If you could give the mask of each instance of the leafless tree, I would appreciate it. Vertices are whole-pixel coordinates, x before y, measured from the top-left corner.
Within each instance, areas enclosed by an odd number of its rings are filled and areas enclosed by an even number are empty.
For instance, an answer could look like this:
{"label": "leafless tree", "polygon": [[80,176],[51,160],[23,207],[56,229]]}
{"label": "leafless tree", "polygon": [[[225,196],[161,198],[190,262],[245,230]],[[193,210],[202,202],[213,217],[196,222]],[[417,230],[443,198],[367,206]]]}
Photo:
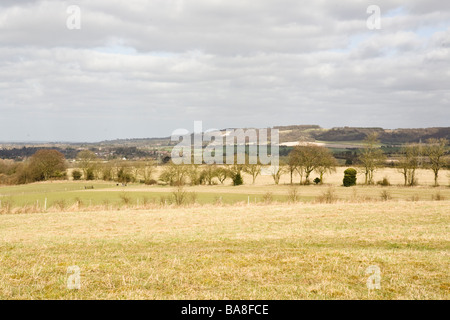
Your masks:
{"label": "leafless tree", "polygon": [[368,135],[364,141],[364,146],[359,157],[359,161],[361,162],[363,170],[365,177],[365,184],[374,184],[373,176],[376,169],[382,166],[385,159],[385,156],[382,150],[378,146],[380,142],[376,133]]}
{"label": "leafless tree", "polygon": [[403,147],[401,151],[403,155],[397,165],[399,171],[404,177],[404,184],[405,186],[409,185],[412,186],[416,184],[417,182],[415,174],[417,169],[419,168],[421,155],[422,153],[420,144],[410,144]]}
{"label": "leafless tree", "polygon": [[432,138],[432,139],[427,140],[427,144],[425,149],[425,153],[428,158],[429,164],[429,168],[433,171],[434,175],[434,181],[435,186],[438,186],[438,176],[439,172],[446,164],[445,153],[446,155],[446,147],[448,143],[448,140],[443,138],[439,139]]}

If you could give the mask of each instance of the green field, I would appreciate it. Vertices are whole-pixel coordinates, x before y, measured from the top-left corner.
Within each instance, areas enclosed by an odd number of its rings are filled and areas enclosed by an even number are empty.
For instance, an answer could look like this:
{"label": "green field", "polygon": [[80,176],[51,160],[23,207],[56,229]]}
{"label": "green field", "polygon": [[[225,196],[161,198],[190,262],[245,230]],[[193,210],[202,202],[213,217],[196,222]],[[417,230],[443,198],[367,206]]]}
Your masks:
{"label": "green field", "polygon": [[[88,206],[109,205],[116,207],[127,204],[123,199],[123,195],[129,198],[129,206],[133,205],[156,204],[171,197],[173,193],[176,189],[169,186],[157,186],[151,187],[138,184],[130,184],[125,187],[121,185],[117,186],[116,183],[94,182],[89,182],[67,182],[37,183],[29,185],[6,187],[0,187],[0,200],[3,204],[7,203],[14,207],[32,206],[36,205],[43,211],[47,198],[47,209],[63,201],[69,207],[80,202],[84,207]],[[193,201],[193,196],[196,203],[203,204],[214,203],[218,201],[227,204],[232,204],[245,201],[258,202],[263,201],[263,195],[251,190],[245,193],[238,192],[243,188],[238,188],[233,192],[214,192],[214,187],[202,186],[204,187],[185,187],[189,201]],[[273,201],[287,201],[285,196],[274,194]],[[85,186],[93,186],[95,189],[85,189]]]}
{"label": "green field", "polygon": [[[87,209],[94,206],[102,206],[106,209],[111,207],[118,208],[125,205],[138,207],[148,204],[171,204],[170,199],[177,188],[166,186],[147,186],[139,184],[130,184],[126,187],[113,183],[88,181],[90,182],[66,182],[38,183],[27,185],[7,187],[0,187],[0,212],[7,204],[10,210],[15,208],[19,209],[23,207],[33,207],[39,212],[56,206],[58,210],[70,208],[75,205]],[[203,186],[187,186],[182,189],[186,194],[187,203],[209,204],[218,203],[230,204],[243,203],[267,203],[267,196],[273,201],[282,203],[289,201],[289,193],[292,188],[296,189],[299,196],[299,201],[306,202],[314,202],[331,188],[336,196],[336,200],[355,202],[381,200],[381,193],[386,191],[392,200],[432,200],[437,195],[444,199],[450,199],[450,189],[446,187],[435,188],[423,186],[413,187],[393,186],[389,187],[371,186],[358,186],[350,188],[339,186],[329,185],[291,186],[287,184],[277,185],[263,184],[247,185],[234,187],[229,185]],[[85,189],[85,186],[93,186],[95,189]],[[261,177],[267,180],[268,177]]]}

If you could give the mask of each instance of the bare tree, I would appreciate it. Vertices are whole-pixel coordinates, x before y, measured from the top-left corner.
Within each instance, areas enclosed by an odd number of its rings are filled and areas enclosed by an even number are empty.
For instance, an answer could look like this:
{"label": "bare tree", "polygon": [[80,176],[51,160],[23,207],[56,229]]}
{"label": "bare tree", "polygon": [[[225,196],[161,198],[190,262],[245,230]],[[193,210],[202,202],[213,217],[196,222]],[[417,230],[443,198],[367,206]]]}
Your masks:
{"label": "bare tree", "polygon": [[255,184],[255,181],[257,177],[261,172],[262,165],[258,161],[256,164],[252,164],[248,163],[244,166],[243,171],[248,174],[252,176],[252,184]]}
{"label": "bare tree", "polygon": [[402,152],[403,156],[397,164],[398,170],[404,177],[404,184],[405,186],[409,185],[412,186],[416,184],[417,182],[415,175],[417,169],[419,168],[421,155],[421,146],[417,144],[411,144],[402,148]]}
{"label": "bare tree", "polygon": [[81,169],[82,169],[84,175],[84,179],[88,180],[90,175],[94,173],[96,163],[98,159],[95,153],[89,150],[81,150],[77,155],[77,160]]}
{"label": "bare tree", "polygon": [[152,159],[148,160],[145,160],[143,163],[142,174],[145,183],[149,183],[152,178],[152,176],[156,170],[157,168],[156,161],[155,161]]}
{"label": "bare tree", "polygon": [[316,167],[315,171],[319,174],[320,178],[320,184],[323,184],[323,178],[324,174],[328,172],[329,173],[336,172],[337,161],[336,160],[329,149],[323,148],[321,149],[320,150],[320,155],[317,167]]}
{"label": "bare tree", "polygon": [[286,166],[279,165],[281,166],[271,166],[270,168],[271,172],[271,176],[272,176],[276,185],[278,185],[282,175],[287,172],[287,170]]}
{"label": "bare tree", "polygon": [[216,175],[220,183],[223,184],[225,180],[229,177],[229,173],[228,169],[227,169],[223,167],[218,167],[216,171]]}
{"label": "bare tree", "polygon": [[303,184],[303,177],[305,173],[305,169],[303,165],[302,166],[301,164],[296,167],[297,174],[298,172],[300,179],[300,185]]}
{"label": "bare tree", "polygon": [[211,165],[206,165],[206,167],[201,171],[200,176],[200,182],[203,184],[208,183],[208,185],[212,185],[213,184],[213,180],[216,176],[217,178],[218,170],[218,169],[216,165],[210,164]]}
{"label": "bare tree", "polygon": [[189,172],[189,168],[185,165],[177,165],[171,162],[169,164],[165,165],[163,171],[159,177],[160,180],[167,183],[172,186],[177,186],[184,185]]}
{"label": "bare tree", "polygon": [[432,139],[427,140],[427,145],[425,149],[425,153],[428,158],[429,162],[429,168],[433,171],[434,175],[435,186],[438,186],[438,176],[439,172],[446,164],[445,154],[446,152],[446,147],[448,143],[448,140],[443,138],[439,139],[432,138]]}
{"label": "bare tree", "polygon": [[201,182],[201,174],[199,170],[199,165],[195,164],[192,164],[187,166],[187,175],[189,176],[190,184],[193,185],[199,185]]}
{"label": "bare tree", "polygon": [[[290,157],[292,157],[291,161],[296,164],[296,168],[300,175],[301,179],[300,183],[302,183],[303,172],[305,175],[305,185],[310,183],[309,179],[310,175],[314,170],[318,170],[321,165],[324,168],[332,168],[332,161],[329,157],[333,157],[326,148],[311,144],[305,146],[296,146],[291,152]],[[324,173],[329,169],[321,170]]]}
{"label": "bare tree", "polygon": [[152,178],[152,174],[155,172],[156,168],[156,163],[154,160],[150,159],[149,160],[137,161],[134,162],[132,171],[135,179],[136,181],[143,180],[144,183],[148,184],[149,182]]}
{"label": "bare tree", "polygon": [[380,142],[376,133],[368,135],[364,141],[365,145],[359,157],[359,161],[361,162],[363,168],[363,172],[365,176],[365,184],[374,184],[373,176],[376,169],[382,166],[385,159],[385,156],[383,152],[378,146]]}
{"label": "bare tree", "polygon": [[[290,183],[292,186],[293,182],[293,175],[295,171],[297,171],[299,163],[298,159],[297,158],[297,153],[291,152],[290,151],[287,161],[287,169],[290,175]],[[302,175],[301,176],[302,178]],[[301,184],[301,181],[300,182]]]}
{"label": "bare tree", "polygon": [[131,170],[135,181],[139,181],[143,171],[143,163],[140,161],[135,161],[133,164],[132,168]]}

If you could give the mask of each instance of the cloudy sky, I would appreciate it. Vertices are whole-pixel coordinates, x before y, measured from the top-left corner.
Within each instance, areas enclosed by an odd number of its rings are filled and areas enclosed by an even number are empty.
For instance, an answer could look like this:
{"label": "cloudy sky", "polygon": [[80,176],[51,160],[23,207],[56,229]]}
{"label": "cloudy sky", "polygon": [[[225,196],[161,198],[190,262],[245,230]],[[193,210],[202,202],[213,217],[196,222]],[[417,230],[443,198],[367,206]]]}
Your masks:
{"label": "cloudy sky", "polygon": [[[62,1],[0,0],[0,141],[93,141],[121,138],[168,136],[177,128],[193,129],[193,120],[202,120],[204,129],[235,127],[270,127],[275,125],[316,124],[326,128],[338,126],[378,126],[389,128],[449,126],[450,86],[450,1],[434,0],[345,0],[311,1],[289,0],[81,0]],[[381,11],[380,29],[373,29],[377,21],[367,9],[371,5],[378,5]],[[75,4],[80,10],[80,29],[76,28],[77,12],[67,8]]]}

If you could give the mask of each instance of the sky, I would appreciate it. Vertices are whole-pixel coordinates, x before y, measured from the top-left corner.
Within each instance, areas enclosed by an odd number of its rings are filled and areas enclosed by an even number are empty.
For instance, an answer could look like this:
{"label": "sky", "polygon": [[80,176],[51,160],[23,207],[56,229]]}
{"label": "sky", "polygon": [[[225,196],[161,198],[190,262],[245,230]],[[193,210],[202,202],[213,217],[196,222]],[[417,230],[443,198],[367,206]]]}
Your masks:
{"label": "sky", "polygon": [[[65,1],[0,0],[0,141],[67,141],[90,142],[123,138],[163,137],[182,127],[193,132],[194,121],[203,121],[203,129],[245,127],[266,128],[279,125],[316,124],[326,128],[346,126],[396,128],[449,126],[450,88],[450,1],[434,0],[370,0],[310,1],[288,0],[78,0]],[[378,6],[381,15],[367,8],[372,5]]]}

